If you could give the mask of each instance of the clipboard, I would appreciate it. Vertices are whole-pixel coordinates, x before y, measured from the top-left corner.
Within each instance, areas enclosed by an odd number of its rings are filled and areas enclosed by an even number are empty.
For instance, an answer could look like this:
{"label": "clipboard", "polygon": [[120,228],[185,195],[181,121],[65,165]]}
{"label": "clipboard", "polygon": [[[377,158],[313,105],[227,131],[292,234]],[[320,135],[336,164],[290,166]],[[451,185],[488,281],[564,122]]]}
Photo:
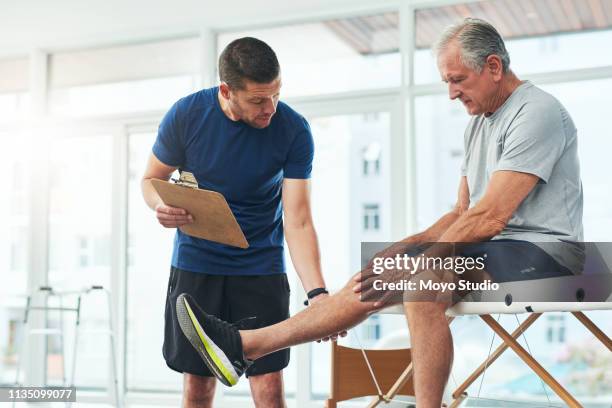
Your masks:
{"label": "clipboard", "polygon": [[247,240],[223,195],[217,192],[197,188],[198,184],[193,174],[183,171],[179,179],[172,183],[158,179],[151,179],[151,184],[166,205],[185,209],[191,214],[194,220],[193,222],[179,227],[182,232],[191,236],[245,249],[249,247]]}

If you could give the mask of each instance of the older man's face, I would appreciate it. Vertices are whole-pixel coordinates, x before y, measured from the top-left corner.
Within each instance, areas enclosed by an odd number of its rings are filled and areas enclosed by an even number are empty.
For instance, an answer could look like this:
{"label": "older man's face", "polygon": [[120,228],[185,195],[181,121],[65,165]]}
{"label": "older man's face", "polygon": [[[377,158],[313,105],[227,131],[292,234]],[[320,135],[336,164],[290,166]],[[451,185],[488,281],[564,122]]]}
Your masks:
{"label": "older man's face", "polygon": [[448,47],[442,50],[438,56],[438,67],[443,81],[448,84],[449,96],[451,100],[459,99],[463,104],[470,115],[475,115],[487,113],[493,99],[498,88],[498,84],[494,80],[486,68],[480,73],[478,73],[467,67],[460,61],[461,51],[458,43],[452,42]]}

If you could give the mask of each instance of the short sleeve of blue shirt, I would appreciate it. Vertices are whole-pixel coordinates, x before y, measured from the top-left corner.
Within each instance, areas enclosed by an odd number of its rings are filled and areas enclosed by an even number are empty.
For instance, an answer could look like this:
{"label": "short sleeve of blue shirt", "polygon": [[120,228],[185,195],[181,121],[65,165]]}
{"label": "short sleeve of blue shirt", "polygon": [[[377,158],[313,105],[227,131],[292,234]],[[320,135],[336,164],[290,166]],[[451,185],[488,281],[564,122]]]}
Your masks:
{"label": "short sleeve of blue shirt", "polygon": [[159,126],[157,138],[152,149],[154,155],[163,163],[169,166],[175,167],[179,167],[183,165],[185,161],[185,152],[184,145],[181,134],[181,124],[179,108],[180,101],[173,105],[163,118]]}
{"label": "short sleeve of blue shirt", "polygon": [[312,170],[312,165],[314,153],[314,143],[312,133],[308,122],[302,117],[300,126],[303,126],[303,130],[297,134],[290,147],[287,158],[283,168],[283,177],[291,179],[306,179],[310,178]]}

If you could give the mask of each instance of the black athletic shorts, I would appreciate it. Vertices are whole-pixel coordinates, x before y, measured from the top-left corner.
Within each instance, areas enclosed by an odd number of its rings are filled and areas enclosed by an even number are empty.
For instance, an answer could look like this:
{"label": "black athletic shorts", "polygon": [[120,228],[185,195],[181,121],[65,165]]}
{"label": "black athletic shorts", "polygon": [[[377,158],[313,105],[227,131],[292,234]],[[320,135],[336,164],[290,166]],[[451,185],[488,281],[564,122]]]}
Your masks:
{"label": "black athletic shorts", "polygon": [[[165,334],[163,348],[163,356],[168,366],[175,371],[210,377],[213,376],[193,347],[182,333],[176,315],[176,298],[182,293],[189,293],[205,312],[232,323],[248,317],[256,317],[254,328],[265,327],[289,318],[289,300],[290,290],[286,274],[248,276],[244,275],[238,276],[214,275],[187,271],[171,267],[165,310]],[[290,349],[284,349],[256,360],[246,372],[247,376],[264,374],[282,370],[288,365],[290,357]]]}
{"label": "black athletic shorts", "polygon": [[465,248],[461,250],[461,255],[469,258],[485,257],[485,269],[489,274],[494,282],[500,283],[539,279],[573,275],[571,271],[557,262],[552,256],[545,252],[542,248],[531,242],[506,239],[501,239],[467,244]]}

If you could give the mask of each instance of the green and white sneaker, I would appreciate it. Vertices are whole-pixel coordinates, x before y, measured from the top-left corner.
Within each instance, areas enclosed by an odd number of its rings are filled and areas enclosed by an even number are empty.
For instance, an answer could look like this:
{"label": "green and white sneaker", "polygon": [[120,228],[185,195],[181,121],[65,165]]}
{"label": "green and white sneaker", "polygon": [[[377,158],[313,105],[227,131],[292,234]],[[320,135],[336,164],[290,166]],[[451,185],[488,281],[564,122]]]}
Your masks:
{"label": "green and white sneaker", "polygon": [[183,293],[178,296],[176,304],[176,311],[179,324],[183,333],[194,347],[212,373],[224,384],[228,386],[234,386],[242,375],[253,362],[244,358],[242,342],[237,325],[226,322],[204,312],[190,295]]}

